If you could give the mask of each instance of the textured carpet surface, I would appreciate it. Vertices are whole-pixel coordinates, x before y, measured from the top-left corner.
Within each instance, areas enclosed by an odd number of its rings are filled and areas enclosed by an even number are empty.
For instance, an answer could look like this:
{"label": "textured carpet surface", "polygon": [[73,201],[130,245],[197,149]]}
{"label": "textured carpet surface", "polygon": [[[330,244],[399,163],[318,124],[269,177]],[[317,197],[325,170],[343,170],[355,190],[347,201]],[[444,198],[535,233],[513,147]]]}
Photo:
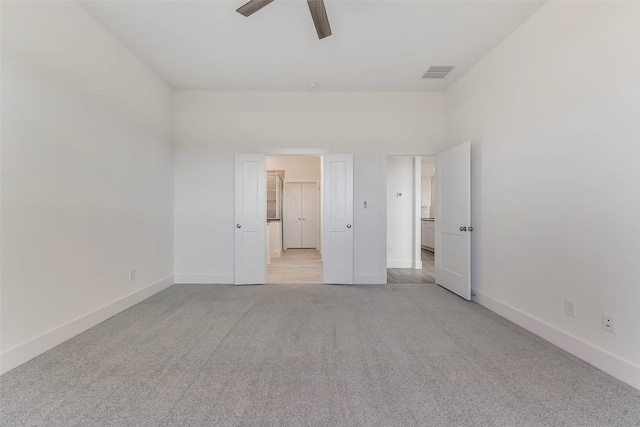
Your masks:
{"label": "textured carpet surface", "polygon": [[194,285],[175,285],[0,377],[0,426],[361,426],[640,426],[640,391],[633,389],[476,304],[465,301],[435,285],[332,286],[320,285],[274,285],[242,287]]}

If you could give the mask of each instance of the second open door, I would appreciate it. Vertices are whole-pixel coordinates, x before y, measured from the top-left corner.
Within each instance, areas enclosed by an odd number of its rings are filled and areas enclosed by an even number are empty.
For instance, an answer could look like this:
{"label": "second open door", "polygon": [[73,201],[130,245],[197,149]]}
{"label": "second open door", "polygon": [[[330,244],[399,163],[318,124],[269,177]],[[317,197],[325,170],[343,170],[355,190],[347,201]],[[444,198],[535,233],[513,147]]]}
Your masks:
{"label": "second open door", "polygon": [[470,257],[471,234],[470,189],[470,142],[464,142],[436,156],[435,179],[436,185],[435,198],[436,202],[435,225],[435,243],[437,250],[435,254],[435,279],[436,283],[468,300],[471,300]]}

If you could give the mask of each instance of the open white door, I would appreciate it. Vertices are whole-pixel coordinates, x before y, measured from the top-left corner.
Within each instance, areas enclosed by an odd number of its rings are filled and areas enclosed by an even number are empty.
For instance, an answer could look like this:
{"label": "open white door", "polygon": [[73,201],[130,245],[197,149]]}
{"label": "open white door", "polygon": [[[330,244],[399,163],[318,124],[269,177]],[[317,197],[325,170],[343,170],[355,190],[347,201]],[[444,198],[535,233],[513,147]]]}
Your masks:
{"label": "open white door", "polygon": [[323,276],[324,282],[334,284],[353,284],[353,156],[349,154],[332,154],[323,156]]}
{"label": "open white door", "polygon": [[470,233],[472,229],[470,221],[470,142],[464,142],[436,156],[435,177],[436,186],[435,197],[436,202],[435,223],[435,279],[436,283],[468,300],[471,300],[470,257]]}
{"label": "open white door", "polygon": [[234,281],[235,285],[252,284],[265,284],[266,278],[266,156],[258,154],[237,154],[235,161],[235,252]]}

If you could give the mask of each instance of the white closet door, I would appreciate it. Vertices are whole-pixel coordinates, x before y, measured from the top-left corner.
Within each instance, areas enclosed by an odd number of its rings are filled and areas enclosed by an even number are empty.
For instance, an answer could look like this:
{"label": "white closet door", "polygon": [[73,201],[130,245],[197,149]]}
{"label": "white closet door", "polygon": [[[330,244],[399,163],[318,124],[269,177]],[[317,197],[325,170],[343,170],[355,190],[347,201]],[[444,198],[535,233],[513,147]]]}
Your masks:
{"label": "white closet door", "polygon": [[315,183],[302,183],[301,186],[302,225],[301,248],[318,248],[319,218],[318,212],[319,208],[319,196],[318,185]]}
{"label": "white closet door", "polygon": [[293,248],[302,248],[302,191],[300,183],[285,183],[284,188],[284,213],[283,217],[284,225],[284,249]]}

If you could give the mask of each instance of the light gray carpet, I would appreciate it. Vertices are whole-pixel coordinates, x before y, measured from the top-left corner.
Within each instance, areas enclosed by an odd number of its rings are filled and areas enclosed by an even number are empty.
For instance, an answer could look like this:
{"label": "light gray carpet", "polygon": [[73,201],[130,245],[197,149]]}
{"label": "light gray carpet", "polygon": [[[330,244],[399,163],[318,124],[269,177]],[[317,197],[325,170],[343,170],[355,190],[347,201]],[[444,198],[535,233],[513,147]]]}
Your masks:
{"label": "light gray carpet", "polygon": [[624,384],[477,305],[465,301],[435,285],[334,286],[318,285],[273,285],[245,287],[189,285],[175,285],[1,377],[1,426],[309,426],[640,426],[640,392]]}

